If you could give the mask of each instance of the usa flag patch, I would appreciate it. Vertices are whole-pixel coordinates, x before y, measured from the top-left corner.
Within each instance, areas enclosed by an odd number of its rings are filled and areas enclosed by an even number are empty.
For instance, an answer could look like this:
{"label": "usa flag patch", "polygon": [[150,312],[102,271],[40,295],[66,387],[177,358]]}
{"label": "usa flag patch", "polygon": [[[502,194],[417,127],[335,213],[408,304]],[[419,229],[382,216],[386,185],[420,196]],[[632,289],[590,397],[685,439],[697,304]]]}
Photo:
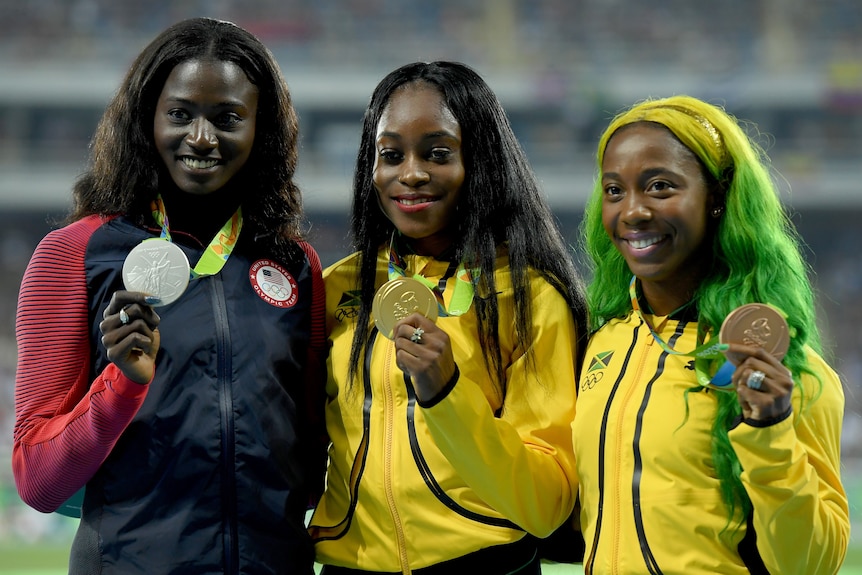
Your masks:
{"label": "usa flag patch", "polygon": [[287,270],[273,260],[262,259],[253,263],[249,270],[249,280],[256,294],[267,303],[276,307],[287,308],[294,306],[298,299],[297,283]]}

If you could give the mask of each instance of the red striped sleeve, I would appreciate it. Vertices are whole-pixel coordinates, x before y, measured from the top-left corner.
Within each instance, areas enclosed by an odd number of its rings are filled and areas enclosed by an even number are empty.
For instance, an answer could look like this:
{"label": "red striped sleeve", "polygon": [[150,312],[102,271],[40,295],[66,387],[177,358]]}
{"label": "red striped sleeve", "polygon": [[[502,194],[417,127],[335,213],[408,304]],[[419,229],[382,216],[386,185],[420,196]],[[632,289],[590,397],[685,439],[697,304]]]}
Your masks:
{"label": "red striped sleeve", "polygon": [[311,245],[305,242],[298,242],[305,252],[309,262],[312,278],[312,287],[313,291],[311,313],[311,347],[322,351],[326,347],[325,328],[325,291],[322,276],[322,267],[317,253]]}
{"label": "red striped sleeve", "polygon": [[322,275],[322,267],[317,252],[307,243],[299,242],[309,261],[312,278],[311,337],[305,365],[305,392],[309,422],[313,430],[313,435],[318,443],[312,449],[321,456],[320,461],[313,460],[312,465],[320,465],[319,476],[313,478],[314,482],[311,487],[310,507],[314,506],[322,493],[326,450],[329,441],[325,426],[325,393],[327,344],[325,330],[325,290]]}
{"label": "red striped sleeve", "polygon": [[15,421],[12,466],[19,495],[29,505],[43,512],[53,511],[89,480],[104,460],[144,400],[147,388],[130,381],[112,364],[93,381],[89,381],[90,355],[88,300],[84,261],[87,243],[94,230],[102,224],[100,218],[93,216],[48,234],[37,247],[24,274],[19,295],[16,322],[18,357],[15,388]]}

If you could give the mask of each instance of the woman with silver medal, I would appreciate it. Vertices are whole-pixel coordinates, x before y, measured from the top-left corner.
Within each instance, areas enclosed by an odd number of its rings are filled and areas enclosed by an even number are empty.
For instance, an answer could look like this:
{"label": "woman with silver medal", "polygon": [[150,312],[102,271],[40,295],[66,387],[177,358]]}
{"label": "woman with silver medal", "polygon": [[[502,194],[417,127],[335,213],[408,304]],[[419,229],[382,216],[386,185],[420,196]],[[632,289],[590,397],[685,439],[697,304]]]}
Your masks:
{"label": "woman with silver medal", "polygon": [[313,573],[313,550],[304,526],[305,511],[322,483],[325,447],[315,398],[324,358],[322,277],[317,253],[302,240],[300,192],[293,180],[297,153],[297,120],[284,79],[270,52],[250,33],[228,22],[199,18],[180,22],[160,34],[137,57],[101,121],[93,142],[92,166],[74,186],[75,205],[67,226],[50,233],[36,249],[22,283],[17,320],[19,350],[13,466],[21,498],[40,511],[55,511],[74,494],[82,495],[72,513],[82,518],[70,555],[70,572],[110,574]]}

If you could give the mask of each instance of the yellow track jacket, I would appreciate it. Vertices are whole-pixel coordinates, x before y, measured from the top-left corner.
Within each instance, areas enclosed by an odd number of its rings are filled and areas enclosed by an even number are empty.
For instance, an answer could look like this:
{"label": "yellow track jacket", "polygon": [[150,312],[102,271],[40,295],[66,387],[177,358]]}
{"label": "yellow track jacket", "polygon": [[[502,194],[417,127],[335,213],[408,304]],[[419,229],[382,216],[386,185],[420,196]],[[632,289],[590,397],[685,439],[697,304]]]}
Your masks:
{"label": "yellow track jacket", "polygon": [[[487,372],[480,347],[474,308],[459,317],[440,317],[436,323],[449,334],[460,377],[450,393],[430,408],[421,408],[395,362],[393,342],[379,334],[373,340],[369,372],[349,385],[346,377],[355,321],[355,297],[358,258],[355,253],[325,270],[327,326],[331,347],[328,363],[326,422],[331,441],[326,488],[308,527],[316,543],[317,560],[321,563],[367,570],[406,573],[488,547],[517,541],[529,533],[546,537],[569,516],[573,508],[577,489],[570,425],[575,411],[575,381],[576,335],[571,313],[562,296],[536,273],[531,276],[533,307],[533,362],[529,366],[522,346],[515,338],[513,297],[506,255],[497,257],[496,276],[500,314],[499,335],[508,388],[504,404]],[[424,269],[424,275],[435,282],[445,274],[447,263],[412,255],[406,257],[409,275]],[[388,251],[378,255],[378,286],[387,280]],[[443,296],[447,305],[455,282],[450,279]]]}
{"label": "yellow track jacket", "polygon": [[[593,574],[719,574],[768,573],[775,575],[826,575],[838,572],[849,540],[849,506],[839,477],[840,445],[844,397],[838,376],[817,354],[809,353],[809,364],[821,381],[806,375],[793,391],[791,416],[770,426],[758,427],[742,422],[729,432],[730,440],[743,468],[742,481],[754,507],[752,520],[735,531],[721,533],[727,525],[727,508],[722,502],[711,456],[711,424],[716,414],[716,393],[728,393],[698,388],[691,357],[667,354],[655,341],[637,314],[607,323],[590,339],[579,384],[578,411],[572,428],[580,481],[580,519],[586,540],[585,572]],[[646,315],[662,339],[675,350],[690,351],[696,347],[696,323]]]}

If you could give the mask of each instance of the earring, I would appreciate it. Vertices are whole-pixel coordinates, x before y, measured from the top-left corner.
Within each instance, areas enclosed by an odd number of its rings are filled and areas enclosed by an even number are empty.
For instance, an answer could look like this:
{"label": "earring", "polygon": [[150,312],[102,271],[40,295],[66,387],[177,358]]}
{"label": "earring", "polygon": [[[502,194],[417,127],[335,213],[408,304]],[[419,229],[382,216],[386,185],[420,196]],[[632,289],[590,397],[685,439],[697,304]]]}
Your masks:
{"label": "earring", "polygon": [[711,214],[714,218],[718,218],[719,217],[723,214],[724,210],[724,206],[720,206],[716,207],[711,210]]}

